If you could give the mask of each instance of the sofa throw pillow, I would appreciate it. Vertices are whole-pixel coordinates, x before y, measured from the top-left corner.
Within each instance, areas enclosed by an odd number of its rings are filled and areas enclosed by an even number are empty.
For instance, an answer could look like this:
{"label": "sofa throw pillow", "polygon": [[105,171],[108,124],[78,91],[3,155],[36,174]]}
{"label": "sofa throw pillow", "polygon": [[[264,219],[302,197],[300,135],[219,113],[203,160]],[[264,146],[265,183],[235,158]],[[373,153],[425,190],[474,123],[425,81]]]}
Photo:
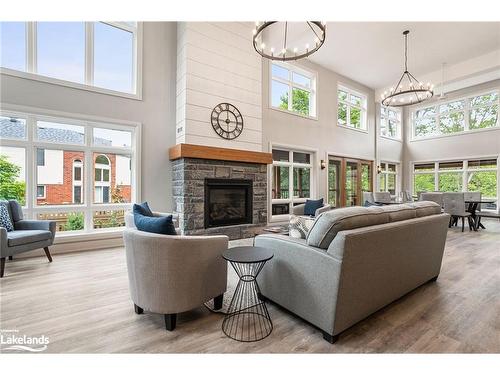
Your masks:
{"label": "sofa throw pillow", "polygon": [[307,199],[305,204],[304,211],[304,215],[311,216],[315,216],[315,214],[316,210],[322,207],[323,207],[323,198],[316,200],[311,200]]}
{"label": "sofa throw pillow", "polygon": [[0,204],[0,226],[5,228],[8,232],[13,231],[14,229],[7,207],[3,204]]}
{"label": "sofa throw pillow", "polygon": [[138,230],[152,233],[168,235],[177,235],[172,219],[172,215],[156,217],[152,216],[146,216],[139,213],[134,213],[134,223]]}
{"label": "sofa throw pillow", "polygon": [[154,216],[153,213],[149,207],[149,206],[147,202],[144,202],[140,204],[134,204],[133,207],[133,213],[139,213],[142,215],[151,217]]}
{"label": "sofa throw pillow", "polygon": [[377,206],[382,206],[382,204],[375,203],[367,201],[365,201],[363,205],[364,207]]}
{"label": "sofa throw pillow", "polygon": [[314,223],[314,219],[301,216],[294,216],[294,215],[290,218],[289,227],[289,236],[295,238],[300,238],[305,239],[309,231]]}

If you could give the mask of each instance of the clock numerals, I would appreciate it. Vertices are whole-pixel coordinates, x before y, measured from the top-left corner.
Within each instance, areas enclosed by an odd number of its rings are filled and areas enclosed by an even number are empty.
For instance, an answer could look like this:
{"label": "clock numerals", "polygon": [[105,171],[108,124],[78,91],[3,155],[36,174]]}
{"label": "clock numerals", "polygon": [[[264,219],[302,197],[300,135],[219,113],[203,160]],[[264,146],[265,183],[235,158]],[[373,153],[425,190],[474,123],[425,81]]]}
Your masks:
{"label": "clock numerals", "polygon": [[211,116],[211,120],[212,126],[215,132],[221,137],[228,140],[232,140],[238,137],[242,133],[243,129],[243,118],[241,114],[237,108],[233,105],[228,103],[219,103],[213,110]]}

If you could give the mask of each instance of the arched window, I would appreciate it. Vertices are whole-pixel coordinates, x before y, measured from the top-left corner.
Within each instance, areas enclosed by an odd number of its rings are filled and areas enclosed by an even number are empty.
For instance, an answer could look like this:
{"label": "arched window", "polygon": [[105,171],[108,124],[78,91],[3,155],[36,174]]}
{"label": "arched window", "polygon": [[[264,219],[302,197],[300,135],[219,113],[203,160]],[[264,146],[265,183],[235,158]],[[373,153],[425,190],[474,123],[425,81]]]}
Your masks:
{"label": "arched window", "polygon": [[101,154],[96,156],[94,170],[95,170],[94,177],[95,175],[94,184],[94,199],[95,203],[110,203],[110,190],[111,180],[110,176],[111,164],[109,158],[105,155]]}
{"label": "arched window", "polygon": [[73,186],[73,204],[82,204],[82,196],[83,174],[83,165],[82,160],[76,158],[73,162],[73,176],[72,180]]}

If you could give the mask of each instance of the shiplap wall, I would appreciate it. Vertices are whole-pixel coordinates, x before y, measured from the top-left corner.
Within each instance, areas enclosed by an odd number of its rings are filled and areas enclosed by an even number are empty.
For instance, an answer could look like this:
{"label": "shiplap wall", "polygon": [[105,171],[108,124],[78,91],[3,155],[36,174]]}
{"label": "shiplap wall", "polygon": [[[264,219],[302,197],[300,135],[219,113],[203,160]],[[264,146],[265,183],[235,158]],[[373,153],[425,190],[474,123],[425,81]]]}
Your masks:
{"label": "shiplap wall", "polygon": [[[179,22],[177,33],[177,80],[176,93],[177,97],[176,108],[176,143],[186,143],[258,151],[262,151],[262,64],[260,56],[253,50],[251,38],[252,23],[238,22]],[[242,114],[244,121],[244,130],[238,138],[230,141],[220,138],[213,129],[211,123],[211,113],[214,107],[221,102],[227,102],[236,106]]]}

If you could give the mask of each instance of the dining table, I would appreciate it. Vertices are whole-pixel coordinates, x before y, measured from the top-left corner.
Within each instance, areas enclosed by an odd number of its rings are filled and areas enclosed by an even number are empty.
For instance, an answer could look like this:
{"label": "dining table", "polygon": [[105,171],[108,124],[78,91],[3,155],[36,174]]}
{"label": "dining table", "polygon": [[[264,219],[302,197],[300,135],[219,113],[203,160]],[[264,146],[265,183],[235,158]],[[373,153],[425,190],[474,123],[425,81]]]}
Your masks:
{"label": "dining table", "polygon": [[479,216],[477,215],[478,209],[479,208],[481,204],[488,204],[495,203],[495,200],[482,199],[480,200],[473,200],[467,199],[469,200],[464,200],[467,205],[467,212],[471,212],[471,218],[473,219],[474,223],[474,230],[477,231],[477,229],[481,228],[482,229],[486,229],[483,224],[479,221]]}

